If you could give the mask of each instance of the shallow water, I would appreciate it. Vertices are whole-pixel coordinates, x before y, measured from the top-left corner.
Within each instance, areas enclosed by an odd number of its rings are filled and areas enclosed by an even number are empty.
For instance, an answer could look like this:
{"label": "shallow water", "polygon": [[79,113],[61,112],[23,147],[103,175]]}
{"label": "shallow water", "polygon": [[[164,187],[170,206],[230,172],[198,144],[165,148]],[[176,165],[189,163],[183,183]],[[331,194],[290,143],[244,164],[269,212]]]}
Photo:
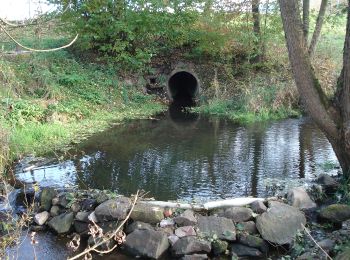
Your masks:
{"label": "shallow water", "polygon": [[132,121],[115,127],[91,137],[71,151],[71,157],[61,162],[54,161],[42,167],[23,173],[19,164],[16,170],[16,176],[19,180],[30,183],[36,182],[43,186],[76,186],[83,189],[87,188],[110,189],[125,195],[135,193],[139,188],[148,191],[151,196],[161,200],[204,200],[244,196],[264,196],[271,195],[274,185],[281,182],[287,185],[299,179],[308,180],[315,178],[328,165],[338,164],[329,142],[313,123],[307,118],[285,120],[276,122],[258,123],[246,126],[239,126],[228,120],[182,113],[172,107],[168,112],[153,119]]}

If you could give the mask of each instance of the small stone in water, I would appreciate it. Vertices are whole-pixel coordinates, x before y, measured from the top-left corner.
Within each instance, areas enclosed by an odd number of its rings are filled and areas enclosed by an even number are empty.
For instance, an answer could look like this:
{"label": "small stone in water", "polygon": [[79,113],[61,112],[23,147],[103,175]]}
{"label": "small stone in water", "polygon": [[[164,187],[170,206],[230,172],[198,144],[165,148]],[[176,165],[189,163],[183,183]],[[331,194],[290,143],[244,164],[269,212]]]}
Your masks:
{"label": "small stone in water", "polygon": [[34,219],[35,223],[36,223],[41,226],[41,225],[45,224],[45,223],[49,217],[51,215],[46,211],[42,211],[44,212],[39,213],[34,216]]}

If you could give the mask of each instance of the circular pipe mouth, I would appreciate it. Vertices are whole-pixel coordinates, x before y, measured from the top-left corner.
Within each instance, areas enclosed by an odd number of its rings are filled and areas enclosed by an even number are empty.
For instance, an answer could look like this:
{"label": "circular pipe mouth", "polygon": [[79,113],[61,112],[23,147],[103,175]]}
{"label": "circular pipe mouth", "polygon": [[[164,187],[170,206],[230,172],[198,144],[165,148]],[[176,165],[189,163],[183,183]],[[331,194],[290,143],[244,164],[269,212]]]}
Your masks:
{"label": "circular pipe mouth", "polygon": [[185,71],[179,71],[170,76],[169,80],[168,81],[168,93],[170,98],[174,101],[189,101],[193,102],[195,97],[198,93],[199,85],[199,83],[197,79],[192,73]]}

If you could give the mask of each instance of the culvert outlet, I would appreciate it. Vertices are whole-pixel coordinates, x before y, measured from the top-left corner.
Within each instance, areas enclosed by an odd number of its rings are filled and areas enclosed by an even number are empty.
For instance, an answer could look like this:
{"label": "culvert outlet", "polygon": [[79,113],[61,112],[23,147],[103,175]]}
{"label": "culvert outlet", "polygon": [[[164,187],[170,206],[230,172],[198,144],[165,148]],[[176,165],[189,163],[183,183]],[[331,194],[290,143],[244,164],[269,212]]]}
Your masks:
{"label": "culvert outlet", "polygon": [[187,102],[193,102],[199,91],[199,82],[197,78],[193,73],[186,71],[176,71],[178,72],[173,72],[170,76],[168,82],[168,90],[167,88],[169,98],[173,101],[178,102],[176,101]]}

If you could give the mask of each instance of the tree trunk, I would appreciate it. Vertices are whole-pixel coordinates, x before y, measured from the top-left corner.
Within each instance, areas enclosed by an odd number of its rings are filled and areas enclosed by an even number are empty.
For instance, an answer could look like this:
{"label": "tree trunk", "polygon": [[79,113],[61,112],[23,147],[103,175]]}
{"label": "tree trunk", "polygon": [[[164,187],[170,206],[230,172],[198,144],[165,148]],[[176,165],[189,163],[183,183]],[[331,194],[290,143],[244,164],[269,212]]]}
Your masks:
{"label": "tree trunk", "polygon": [[[340,77],[338,81],[337,102],[332,106],[324,93],[314,72],[306,46],[306,42],[303,33],[303,28],[298,17],[296,0],[279,0],[283,25],[285,33],[290,62],[294,77],[299,93],[307,111],[320,128],[325,134],[332,145],[345,176],[350,177],[350,81],[350,11],[348,7],[348,17],[344,48],[343,69]],[[329,109],[340,113],[340,120],[336,115],[327,112]],[[350,0],[348,1],[350,6]]]}
{"label": "tree trunk", "polygon": [[310,9],[310,0],[303,0],[303,32],[305,39],[306,42],[308,42],[309,28]]}
{"label": "tree trunk", "polygon": [[323,23],[326,10],[328,2],[328,0],[322,0],[316,23],[315,28],[309,48],[309,53],[310,57],[312,57],[314,53],[317,41],[318,41]]}
{"label": "tree trunk", "polygon": [[262,40],[261,37],[260,18],[260,14],[259,10],[260,0],[252,0],[252,5],[253,25],[253,32],[255,37],[254,44],[255,45],[254,50],[255,57],[252,60],[253,63],[259,62],[262,60],[262,56],[263,56],[261,52],[262,51],[261,40]]}

